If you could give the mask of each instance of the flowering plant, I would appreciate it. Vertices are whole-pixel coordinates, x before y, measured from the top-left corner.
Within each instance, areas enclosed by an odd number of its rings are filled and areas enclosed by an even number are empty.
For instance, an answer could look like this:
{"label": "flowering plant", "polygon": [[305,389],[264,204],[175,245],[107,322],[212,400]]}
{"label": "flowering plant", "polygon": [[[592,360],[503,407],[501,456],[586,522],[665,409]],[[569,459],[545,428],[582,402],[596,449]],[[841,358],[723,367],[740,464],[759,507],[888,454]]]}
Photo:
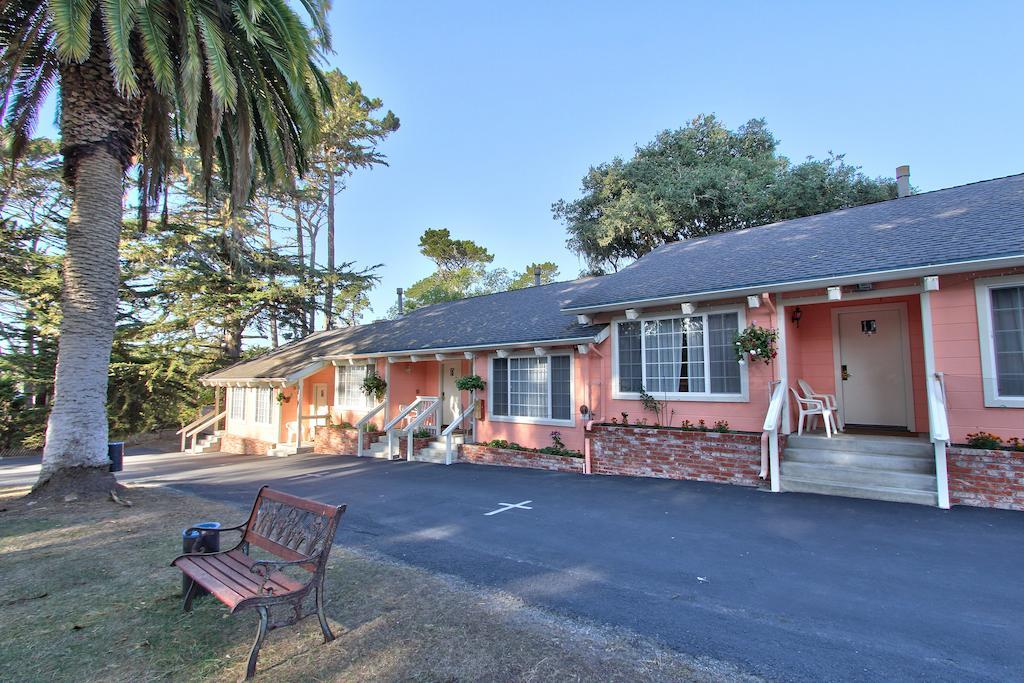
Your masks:
{"label": "flowering plant", "polygon": [[751,324],[736,336],[735,346],[737,355],[741,363],[745,363],[745,356],[749,355],[751,359],[763,361],[766,365],[771,363],[773,359],[777,357],[776,343],[778,339],[777,331]]}

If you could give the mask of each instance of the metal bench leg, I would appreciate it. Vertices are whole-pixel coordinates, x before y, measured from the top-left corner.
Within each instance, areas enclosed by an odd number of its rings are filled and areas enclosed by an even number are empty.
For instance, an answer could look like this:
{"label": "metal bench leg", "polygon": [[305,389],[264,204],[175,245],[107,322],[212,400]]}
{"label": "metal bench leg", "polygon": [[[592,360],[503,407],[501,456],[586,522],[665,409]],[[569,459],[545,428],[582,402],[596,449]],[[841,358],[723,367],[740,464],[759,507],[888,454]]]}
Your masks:
{"label": "metal bench leg", "polygon": [[315,596],[317,612],[318,617],[323,634],[325,643],[330,642],[335,638],[331,630],[324,611],[323,604],[323,586],[318,586],[316,590]]}
{"label": "metal bench leg", "polygon": [[267,607],[261,606],[257,608],[260,618],[257,635],[249,654],[245,680],[249,680],[254,677],[258,655],[267,631],[268,623],[268,611]]}
{"label": "metal bench leg", "polygon": [[183,612],[190,612],[192,609],[192,602],[198,592],[199,587],[195,580],[191,580],[188,588],[184,595],[182,606]]}

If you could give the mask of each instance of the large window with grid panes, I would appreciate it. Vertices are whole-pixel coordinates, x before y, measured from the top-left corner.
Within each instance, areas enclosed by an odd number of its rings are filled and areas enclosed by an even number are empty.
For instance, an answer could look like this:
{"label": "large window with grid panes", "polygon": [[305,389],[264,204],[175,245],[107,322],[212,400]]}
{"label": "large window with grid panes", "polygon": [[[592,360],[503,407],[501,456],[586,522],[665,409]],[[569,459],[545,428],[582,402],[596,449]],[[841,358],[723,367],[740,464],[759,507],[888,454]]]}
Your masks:
{"label": "large window with grid panes", "polygon": [[740,365],[735,349],[736,336],[744,323],[740,309],[696,313],[692,315],[670,315],[614,322],[614,395],[623,398],[638,398],[644,391],[658,398],[684,400],[746,400],[746,369]]}
{"label": "large window with grid panes", "polygon": [[977,280],[976,285],[982,359],[983,387],[985,405],[991,407],[1011,407],[1024,408],[1024,276],[1005,276]]}
{"label": "large window with grid panes", "polygon": [[366,377],[375,370],[375,366],[371,364],[350,365],[338,364],[337,369],[336,402],[337,407],[352,409],[365,409],[374,407],[374,399],[368,396],[363,389],[363,384]]}
{"label": "large window with grid panes", "polygon": [[491,373],[489,387],[491,417],[498,420],[511,420],[525,422],[548,422],[569,423],[573,420],[572,401],[572,357],[570,353],[539,356],[533,354],[491,358]]}

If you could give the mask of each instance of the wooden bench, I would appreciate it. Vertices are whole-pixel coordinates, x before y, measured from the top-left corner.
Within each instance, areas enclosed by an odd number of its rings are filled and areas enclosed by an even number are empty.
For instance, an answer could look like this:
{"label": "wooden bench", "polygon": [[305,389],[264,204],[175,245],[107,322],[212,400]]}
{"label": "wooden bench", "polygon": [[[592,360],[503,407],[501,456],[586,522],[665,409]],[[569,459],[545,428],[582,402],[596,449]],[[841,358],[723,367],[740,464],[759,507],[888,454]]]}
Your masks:
{"label": "wooden bench", "polygon": [[[330,506],[264,487],[259,491],[248,519],[244,524],[218,530],[222,532],[238,531],[242,535],[239,543],[230,550],[213,553],[186,553],[171,562],[192,580],[183,597],[183,611],[189,612],[199,587],[204,588],[228,607],[232,614],[245,609],[256,609],[260,618],[257,635],[249,655],[246,680],[253,678],[260,649],[267,631],[294,623],[316,612],[326,643],[334,639],[324,612],[324,578],[327,562],[340,519],[347,506]],[[302,581],[287,575],[281,569],[298,568],[309,573],[308,580]],[[261,549],[276,559],[255,559],[250,556],[252,546]],[[285,613],[276,621],[270,620],[270,609],[281,606]],[[311,591],[314,595],[314,607],[306,611],[302,605]],[[208,531],[194,527],[188,531]]]}

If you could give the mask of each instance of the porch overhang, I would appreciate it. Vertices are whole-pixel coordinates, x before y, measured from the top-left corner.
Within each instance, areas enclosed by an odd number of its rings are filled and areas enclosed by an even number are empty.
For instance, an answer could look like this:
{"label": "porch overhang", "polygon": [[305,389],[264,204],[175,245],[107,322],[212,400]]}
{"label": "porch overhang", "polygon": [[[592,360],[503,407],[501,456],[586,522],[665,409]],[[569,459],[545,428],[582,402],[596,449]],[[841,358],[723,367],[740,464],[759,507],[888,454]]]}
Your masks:
{"label": "porch overhang", "polygon": [[906,268],[863,272],[825,277],[764,283],[737,287],[680,294],[591,305],[562,307],[563,312],[581,315],[668,306],[730,298],[738,298],[765,293],[782,293],[871,282],[882,282],[920,277],[1003,268],[1024,266],[1024,255],[985,258],[910,267]]}
{"label": "porch overhang", "polygon": [[204,377],[199,381],[205,386],[228,387],[272,387],[279,388],[292,385],[322,369],[328,363],[321,359],[313,359],[312,363],[308,364],[284,377],[221,378],[213,377]]}

